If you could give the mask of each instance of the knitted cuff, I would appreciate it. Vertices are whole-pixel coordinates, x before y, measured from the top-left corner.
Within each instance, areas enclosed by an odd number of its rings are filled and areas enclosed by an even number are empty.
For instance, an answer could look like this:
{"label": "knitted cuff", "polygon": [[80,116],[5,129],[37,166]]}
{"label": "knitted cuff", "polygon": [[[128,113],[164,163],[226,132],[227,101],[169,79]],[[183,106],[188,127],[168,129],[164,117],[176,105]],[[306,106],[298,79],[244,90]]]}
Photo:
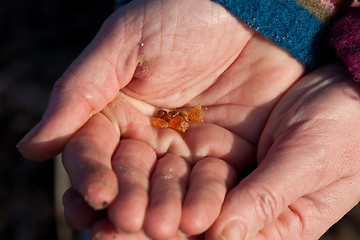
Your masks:
{"label": "knitted cuff", "polygon": [[341,14],[340,18],[336,20],[332,28],[330,38],[330,45],[334,48],[337,55],[347,66],[349,70],[353,75],[355,80],[360,83],[360,7],[353,7]]}
{"label": "knitted cuff", "polygon": [[293,56],[309,70],[314,68],[320,57],[328,21],[333,16],[338,3],[343,2],[340,0],[274,0],[269,1],[265,0],[212,0],[223,5],[238,18],[248,25],[291,53]]}
{"label": "knitted cuff", "polygon": [[115,9],[119,8],[120,6],[125,4],[131,1],[132,0],[117,0],[116,3],[116,8]]}

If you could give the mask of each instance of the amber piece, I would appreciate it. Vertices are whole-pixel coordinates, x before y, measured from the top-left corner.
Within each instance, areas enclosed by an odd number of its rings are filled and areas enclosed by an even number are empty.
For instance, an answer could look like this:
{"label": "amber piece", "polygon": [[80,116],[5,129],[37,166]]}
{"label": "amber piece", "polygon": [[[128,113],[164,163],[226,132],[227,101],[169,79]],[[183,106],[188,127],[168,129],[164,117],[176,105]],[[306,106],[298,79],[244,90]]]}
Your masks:
{"label": "amber piece", "polygon": [[168,122],[169,122],[174,118],[180,114],[178,111],[174,110],[170,110],[163,119],[164,119]]}
{"label": "amber piece", "polygon": [[159,110],[158,113],[158,117],[164,119],[166,118],[164,117],[166,117],[168,112],[164,110]]}
{"label": "amber piece", "polygon": [[181,116],[187,121],[189,121],[188,112],[187,110],[183,110],[181,113]]}
{"label": "amber piece", "polygon": [[190,121],[195,122],[203,122],[204,115],[203,113],[200,105],[196,105],[195,107],[188,112],[188,117]]}
{"label": "amber piece", "polygon": [[161,110],[158,111],[158,118],[156,118],[153,122],[153,126],[157,127],[158,128],[166,128],[168,127],[176,130],[183,133],[189,128],[189,121],[196,122],[203,122],[204,115],[203,113],[200,105],[198,105],[189,111],[185,110],[184,110],[180,112],[176,110],[173,109],[169,111]]}
{"label": "amber piece", "polygon": [[153,126],[157,127],[158,128],[167,128],[169,124],[167,121],[161,118],[156,118],[153,122]]}
{"label": "amber piece", "polygon": [[189,124],[182,116],[178,115],[169,122],[169,126],[168,127],[172,128],[180,132],[185,133],[185,131],[189,128]]}

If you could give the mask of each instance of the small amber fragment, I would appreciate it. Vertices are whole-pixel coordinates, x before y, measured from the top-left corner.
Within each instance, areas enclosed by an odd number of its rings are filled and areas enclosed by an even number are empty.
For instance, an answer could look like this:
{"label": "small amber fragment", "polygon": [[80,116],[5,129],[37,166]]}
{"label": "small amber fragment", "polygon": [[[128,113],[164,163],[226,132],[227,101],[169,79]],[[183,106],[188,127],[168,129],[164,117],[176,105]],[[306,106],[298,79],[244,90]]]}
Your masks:
{"label": "small amber fragment", "polygon": [[183,110],[181,113],[181,116],[187,121],[189,121],[188,112],[187,110]]}
{"label": "small amber fragment", "polygon": [[180,132],[185,133],[185,132],[189,127],[189,121],[196,122],[203,122],[204,115],[203,113],[200,105],[198,105],[189,111],[185,110],[181,111],[181,113],[178,111],[173,109],[169,111],[161,110],[158,111],[158,118],[156,118],[153,122],[153,126],[157,127],[158,128],[168,128],[166,127],[172,128]]}
{"label": "small amber fragment", "polygon": [[178,115],[169,122],[169,126],[168,127],[172,128],[180,132],[185,133],[185,131],[189,128],[189,124],[182,116]]}
{"label": "small amber fragment", "polygon": [[161,118],[156,118],[153,122],[153,126],[157,127],[158,128],[167,128],[169,124],[167,121]]}
{"label": "small amber fragment", "polygon": [[174,110],[170,110],[166,115],[165,118],[162,119],[164,119],[168,122],[169,122],[174,118],[180,114],[178,111]]}
{"label": "small amber fragment", "polygon": [[168,112],[164,110],[159,110],[158,113],[158,117],[164,119],[166,118],[164,117],[166,117]]}
{"label": "small amber fragment", "polygon": [[190,121],[195,122],[203,122],[204,113],[203,115],[203,113],[200,105],[196,105],[194,108],[189,111],[188,116]]}

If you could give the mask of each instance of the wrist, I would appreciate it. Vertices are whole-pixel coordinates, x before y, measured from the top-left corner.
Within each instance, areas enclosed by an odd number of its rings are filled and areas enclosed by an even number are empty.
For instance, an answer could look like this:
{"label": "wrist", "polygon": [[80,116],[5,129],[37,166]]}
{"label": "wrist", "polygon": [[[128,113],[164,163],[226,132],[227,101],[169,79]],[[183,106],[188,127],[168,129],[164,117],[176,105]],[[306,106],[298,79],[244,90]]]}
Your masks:
{"label": "wrist", "polygon": [[[246,0],[212,0],[223,5],[239,19],[277,44],[289,52],[302,64],[309,70],[313,69],[319,60],[324,45],[324,40],[327,29],[327,24],[331,19],[339,5],[332,4],[332,1],[276,0],[270,1],[254,0],[250,1]],[[347,1],[336,1],[341,3]]]}

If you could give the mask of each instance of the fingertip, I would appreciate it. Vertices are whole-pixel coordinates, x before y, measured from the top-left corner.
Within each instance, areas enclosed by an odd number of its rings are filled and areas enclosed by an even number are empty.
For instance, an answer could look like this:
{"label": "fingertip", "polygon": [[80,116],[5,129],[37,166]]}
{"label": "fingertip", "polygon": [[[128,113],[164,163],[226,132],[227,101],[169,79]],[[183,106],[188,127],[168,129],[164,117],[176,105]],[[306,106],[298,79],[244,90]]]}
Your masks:
{"label": "fingertip", "polygon": [[103,213],[104,212],[98,211],[96,211],[89,206],[80,195],[76,196],[72,196],[75,197],[68,202],[67,203],[64,211],[64,215],[66,223],[71,227],[75,229],[89,229]]}
{"label": "fingertip", "polygon": [[62,147],[63,149],[63,144],[59,145],[57,143],[47,142],[49,143],[43,142],[38,142],[40,143],[32,142],[26,142],[20,141],[16,146],[16,147],[22,156],[27,159],[33,161],[43,161],[48,160],[52,158],[61,152]]}
{"label": "fingertip", "polygon": [[121,239],[117,236],[119,235],[117,230],[116,229],[108,219],[101,219],[101,220],[97,222],[92,226],[91,231],[91,239],[94,240],[108,240]]}
{"label": "fingertip", "polygon": [[237,175],[235,170],[228,164],[220,159],[212,158],[206,158],[196,163],[192,170],[190,178],[190,183],[186,198],[183,204],[182,217],[180,225],[180,228],[184,233],[192,235],[197,235],[204,232],[215,222],[221,211],[225,197],[229,189],[235,185],[237,181]]}
{"label": "fingertip", "polygon": [[60,153],[63,149],[70,135],[59,134],[57,131],[58,127],[52,126],[45,126],[42,120],[31,130],[17,143],[16,147],[20,153],[23,157],[29,160],[36,161],[44,161],[52,158]]}
{"label": "fingertip", "polygon": [[225,224],[222,228],[218,233],[217,235],[222,239],[225,240],[229,240],[244,239],[244,225],[243,225],[238,221],[236,219]]}
{"label": "fingertip", "polygon": [[215,221],[215,223],[205,232],[206,239],[221,240],[231,240],[244,239],[244,235],[243,230],[242,232],[244,226],[242,226],[235,220],[234,220],[227,218],[220,218]]}
{"label": "fingertip", "polygon": [[48,159],[56,155],[56,154],[53,155],[48,153],[48,148],[41,149],[42,146],[36,143],[36,137],[38,134],[42,126],[42,121],[41,121],[33,128],[17,143],[16,147],[22,156],[29,160],[36,161],[43,161]]}
{"label": "fingertip", "polygon": [[[176,220],[164,221],[157,221],[157,219],[146,219],[145,223],[144,224],[144,230],[147,235],[152,239],[171,239],[177,235],[178,233],[178,228],[177,218]],[[178,215],[175,212],[174,215]]]}
{"label": "fingertip", "polygon": [[88,186],[83,187],[83,195],[85,200],[93,209],[98,210],[104,209],[108,207],[110,203],[112,203],[114,200],[118,192],[118,189],[116,177],[114,174],[105,174],[102,178],[97,181],[90,181],[92,182],[86,185]]}
{"label": "fingertip", "polygon": [[69,187],[71,188],[67,189],[63,195],[62,200],[62,204],[63,202],[64,207],[66,207],[70,204],[71,204],[72,201],[80,196],[82,196],[74,189],[72,188],[74,187]]}
{"label": "fingertip", "polygon": [[[182,220],[180,224],[180,228],[181,232],[187,236],[197,235],[202,233],[205,232],[208,227],[208,221],[209,221],[205,216],[201,215],[203,213],[199,212],[196,214],[192,214],[186,213]],[[184,221],[183,219],[191,219],[191,222]]]}
{"label": "fingertip", "polygon": [[115,227],[119,232],[130,233],[134,233],[138,232],[142,229],[144,221],[147,203],[148,203],[148,199],[147,192],[137,191],[129,194],[130,195],[120,193],[119,198],[115,199],[113,203],[109,206],[108,213],[108,217]]}
{"label": "fingertip", "polygon": [[42,127],[43,123],[43,121],[41,121],[35,125],[20,141],[18,144],[18,145],[22,143],[24,143],[31,142],[31,141],[39,132]]}
{"label": "fingertip", "polygon": [[123,240],[145,240],[152,239],[145,235],[143,231],[141,231],[134,233],[127,233],[122,231],[118,231],[110,221],[106,218],[105,218],[98,221],[92,226],[91,231],[91,239],[94,240],[118,240],[116,239]]}

